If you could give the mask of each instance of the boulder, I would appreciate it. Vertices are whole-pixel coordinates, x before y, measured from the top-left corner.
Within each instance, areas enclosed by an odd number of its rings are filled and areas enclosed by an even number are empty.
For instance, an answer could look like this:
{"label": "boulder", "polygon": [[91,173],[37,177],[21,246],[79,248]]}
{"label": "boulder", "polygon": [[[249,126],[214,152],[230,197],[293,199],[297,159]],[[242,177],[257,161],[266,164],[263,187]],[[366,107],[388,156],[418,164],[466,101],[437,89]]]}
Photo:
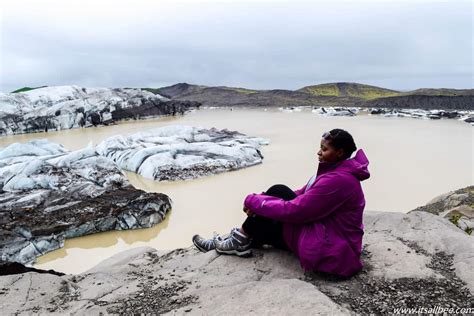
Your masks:
{"label": "boulder", "polygon": [[423,211],[438,215],[448,219],[457,226],[467,233],[471,235],[474,228],[474,186],[471,186],[457,190],[449,192],[436,197],[430,201],[424,206],[418,207],[412,211]]}
{"label": "boulder", "polygon": [[450,219],[453,223],[463,230],[471,234],[474,228],[474,208],[470,206],[466,205],[461,205],[448,210],[440,214],[442,217]]}

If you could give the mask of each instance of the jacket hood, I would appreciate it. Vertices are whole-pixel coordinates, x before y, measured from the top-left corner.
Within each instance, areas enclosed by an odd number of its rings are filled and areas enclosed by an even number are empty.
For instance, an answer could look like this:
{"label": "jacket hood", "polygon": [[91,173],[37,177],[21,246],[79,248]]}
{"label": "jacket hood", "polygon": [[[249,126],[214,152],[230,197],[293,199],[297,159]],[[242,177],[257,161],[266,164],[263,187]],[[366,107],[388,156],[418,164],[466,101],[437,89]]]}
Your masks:
{"label": "jacket hood", "polygon": [[370,176],[368,169],[369,162],[363,150],[359,149],[354,157],[335,164],[333,163],[327,163],[323,162],[319,163],[317,175],[320,175],[333,170],[342,171],[348,172],[352,174],[361,181],[368,179]]}

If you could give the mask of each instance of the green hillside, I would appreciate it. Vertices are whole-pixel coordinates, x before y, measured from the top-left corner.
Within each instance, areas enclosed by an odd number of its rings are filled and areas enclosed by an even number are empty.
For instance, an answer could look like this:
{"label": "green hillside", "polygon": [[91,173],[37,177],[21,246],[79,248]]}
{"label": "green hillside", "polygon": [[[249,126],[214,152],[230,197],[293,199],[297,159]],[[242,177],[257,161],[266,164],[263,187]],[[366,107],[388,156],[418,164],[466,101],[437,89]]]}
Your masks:
{"label": "green hillside", "polygon": [[401,95],[399,91],[392,90],[373,86],[355,83],[326,83],[328,84],[323,84],[304,87],[296,91],[308,93],[315,96],[322,96],[345,97],[355,97],[365,99],[373,99],[381,97],[385,97]]}
{"label": "green hillside", "polygon": [[244,88],[226,87],[219,87],[225,90],[230,91],[246,94],[252,94],[257,93],[260,91],[249,89]]}
{"label": "green hillside", "polygon": [[157,94],[159,93],[159,89],[157,88],[139,88],[142,90],[147,91],[152,93]]}
{"label": "green hillside", "polygon": [[470,95],[474,95],[474,89],[455,89],[441,88],[437,89],[431,88],[420,88],[422,89],[417,89],[415,90],[402,93],[402,95],[420,95],[441,96],[453,96]]}
{"label": "green hillside", "polygon": [[16,93],[25,92],[41,88],[48,87],[46,86],[41,86],[39,87],[24,87],[13,91],[10,93]]}

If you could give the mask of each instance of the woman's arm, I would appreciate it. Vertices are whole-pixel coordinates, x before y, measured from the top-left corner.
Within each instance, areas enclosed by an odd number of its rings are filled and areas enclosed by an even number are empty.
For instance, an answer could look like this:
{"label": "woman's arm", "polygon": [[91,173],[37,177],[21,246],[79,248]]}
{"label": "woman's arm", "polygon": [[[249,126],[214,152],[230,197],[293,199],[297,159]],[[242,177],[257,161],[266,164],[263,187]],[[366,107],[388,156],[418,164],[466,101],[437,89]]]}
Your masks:
{"label": "woman's arm", "polygon": [[294,191],[294,193],[298,196],[304,193],[305,189],[307,185],[307,184],[305,185],[301,188]]}
{"label": "woman's arm", "polygon": [[302,223],[314,221],[324,218],[340,207],[353,192],[352,182],[338,175],[329,175],[320,177],[317,183],[305,192],[299,195],[294,199],[290,201],[285,201],[279,198],[257,194],[250,195],[245,199],[244,206],[255,214],[282,221],[283,222],[298,223]]}

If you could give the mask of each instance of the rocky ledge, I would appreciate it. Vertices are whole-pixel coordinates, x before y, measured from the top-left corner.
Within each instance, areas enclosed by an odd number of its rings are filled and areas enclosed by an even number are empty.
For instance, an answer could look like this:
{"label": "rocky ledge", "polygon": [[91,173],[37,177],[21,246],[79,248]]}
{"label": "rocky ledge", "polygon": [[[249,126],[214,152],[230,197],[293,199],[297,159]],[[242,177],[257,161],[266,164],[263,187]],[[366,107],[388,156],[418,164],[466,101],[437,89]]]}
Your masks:
{"label": "rocky ledge", "polygon": [[39,256],[63,246],[65,239],[109,230],[117,230],[149,227],[162,221],[171,206],[171,201],[165,194],[149,193],[133,188],[111,160],[101,156],[91,147],[72,152],[66,150],[60,145],[43,140],[21,144],[13,144],[0,151],[0,258],[4,261],[27,263]]}
{"label": "rocky ledge", "polygon": [[123,119],[134,119],[164,115],[184,114],[187,110],[201,106],[198,102],[171,100],[156,94],[140,89],[131,89],[87,88],[75,86],[56,86],[54,87],[46,87],[19,93],[0,93],[0,134],[17,134],[35,132],[40,132],[101,125],[107,125]]}
{"label": "rocky ledge", "polygon": [[474,312],[474,244],[471,237],[444,218],[425,212],[416,211],[408,214],[381,212],[367,212],[364,219],[365,225],[364,248],[362,258],[364,262],[364,270],[350,278],[343,279],[328,275],[302,271],[296,257],[289,253],[273,249],[258,249],[250,259],[219,255],[215,252],[202,253],[193,248],[177,249],[170,252],[158,252],[152,248],[138,248],[115,255],[85,273],[61,276],[32,272],[0,277],[0,301],[4,313],[66,313],[91,314],[109,313],[184,314],[188,313],[201,315],[268,314],[379,314],[396,313],[396,308],[451,308],[466,313],[470,307]]}
{"label": "rocky ledge", "polygon": [[474,229],[474,186],[471,186],[443,194],[433,199],[424,206],[418,207],[412,211],[425,211],[448,219],[459,228],[471,235]]}
{"label": "rocky ledge", "polygon": [[167,180],[190,179],[222,172],[239,169],[262,163],[264,157],[259,150],[261,146],[269,143],[266,139],[250,137],[235,131],[199,128],[187,126],[173,125],[138,133],[124,137],[120,135],[108,138],[98,145],[96,149],[98,153],[115,161],[121,169],[137,173],[147,178],[162,181]]}

